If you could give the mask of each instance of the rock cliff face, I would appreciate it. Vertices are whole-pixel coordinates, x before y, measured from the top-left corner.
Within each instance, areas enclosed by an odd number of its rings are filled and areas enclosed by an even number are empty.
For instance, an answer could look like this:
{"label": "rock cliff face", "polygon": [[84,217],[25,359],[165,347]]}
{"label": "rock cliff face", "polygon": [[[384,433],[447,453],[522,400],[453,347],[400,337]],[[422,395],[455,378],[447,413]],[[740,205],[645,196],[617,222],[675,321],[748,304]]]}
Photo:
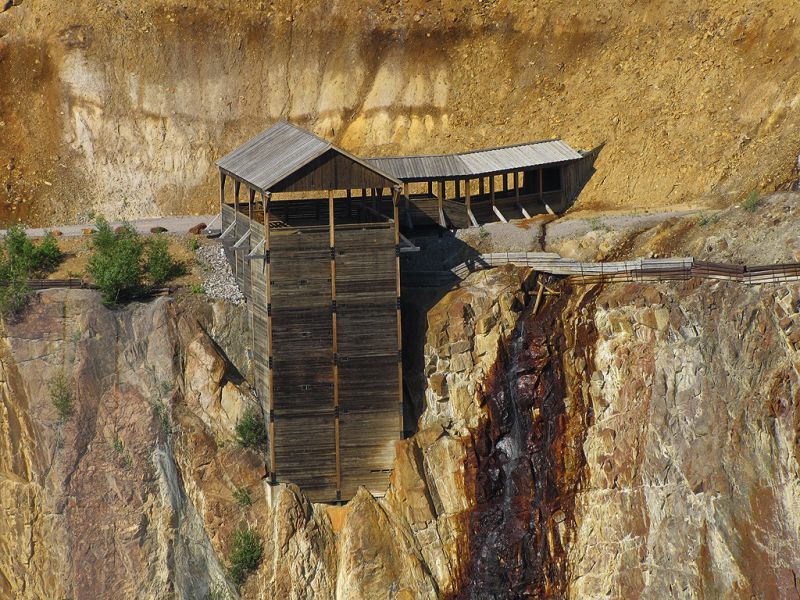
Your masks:
{"label": "rock cliff face", "polygon": [[447,0],[301,2],[297,0],[253,2],[148,0],[132,3],[119,0],[27,0],[0,14],[0,89],[0,222],[19,219],[51,225],[84,216],[88,207],[116,218],[212,210],[216,196],[214,160],[279,118],[289,118],[359,154],[448,152],[560,136],[579,148],[608,141],[580,204],[587,206],[640,208],[698,201],[732,204],[760,185],[772,189],[790,179],[798,154],[800,62],[797,0],[753,2],[721,0],[690,4],[601,1],[580,5],[562,0],[489,0],[469,3]]}
{"label": "rock cliff face", "polygon": [[[722,283],[622,284],[598,288],[572,288],[564,282],[544,281],[552,293],[534,310],[535,274],[509,267],[475,274],[431,308],[424,354],[428,387],[418,433],[397,443],[397,458],[386,497],[377,500],[363,490],[346,506],[311,505],[295,485],[265,486],[262,458],[234,442],[232,426],[246,406],[259,407],[241,373],[247,373],[243,310],[218,304],[188,307],[181,301],[159,300],[110,311],[89,291],[44,291],[22,322],[7,325],[2,341],[0,465],[0,598],[195,598],[236,596],[225,577],[231,533],[241,523],[252,525],[264,542],[263,562],[241,590],[241,598],[350,598],[693,597],[783,596],[795,593],[800,561],[800,479],[796,441],[800,424],[800,285],[746,287]],[[74,395],[72,414],[60,420],[47,387],[63,373]],[[233,494],[244,488],[253,502],[242,507]]]}

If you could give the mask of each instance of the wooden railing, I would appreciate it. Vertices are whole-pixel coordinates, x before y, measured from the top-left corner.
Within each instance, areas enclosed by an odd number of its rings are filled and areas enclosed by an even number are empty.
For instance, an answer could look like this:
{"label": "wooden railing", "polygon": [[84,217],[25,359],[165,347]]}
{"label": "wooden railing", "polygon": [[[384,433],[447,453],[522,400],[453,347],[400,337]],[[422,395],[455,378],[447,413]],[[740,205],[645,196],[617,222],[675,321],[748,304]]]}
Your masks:
{"label": "wooden railing", "polygon": [[637,282],[679,280],[698,278],[735,281],[751,285],[800,281],[800,263],[789,263],[769,265],[750,266],[700,261],[690,257],[659,259],[637,259],[629,261],[605,262],[581,262],[574,259],[564,258],[554,253],[489,253],[467,261],[450,270],[461,280],[472,272],[507,264],[524,266],[546,273],[567,276],[574,282],[585,284],[608,282]]}
{"label": "wooden railing", "polygon": [[[58,288],[77,289],[99,289],[95,284],[76,278],[68,279],[29,279],[27,282],[31,290],[41,290]],[[167,295],[175,291],[176,288],[168,286],[164,286],[156,288],[145,289],[139,297],[145,297]]]}

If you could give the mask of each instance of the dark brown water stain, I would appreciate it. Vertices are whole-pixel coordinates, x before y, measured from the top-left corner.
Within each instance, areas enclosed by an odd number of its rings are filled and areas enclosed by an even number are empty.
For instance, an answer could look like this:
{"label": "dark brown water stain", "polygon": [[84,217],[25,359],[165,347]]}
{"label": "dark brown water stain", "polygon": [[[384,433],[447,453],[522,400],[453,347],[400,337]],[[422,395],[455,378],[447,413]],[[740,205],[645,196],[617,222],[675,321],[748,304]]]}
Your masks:
{"label": "dark brown water stain", "polygon": [[522,314],[511,336],[500,344],[497,361],[485,381],[483,395],[487,417],[473,435],[475,454],[466,468],[466,486],[475,507],[469,517],[459,589],[451,598],[459,599],[563,597],[567,582],[566,546],[574,530],[574,498],[580,484],[585,459],[582,448],[587,428],[592,422],[591,405],[581,385],[590,375],[574,365],[592,365],[590,353],[596,333],[590,317],[594,294],[589,293],[569,309],[571,290],[563,283],[560,295],[549,301],[535,314],[529,305]]}

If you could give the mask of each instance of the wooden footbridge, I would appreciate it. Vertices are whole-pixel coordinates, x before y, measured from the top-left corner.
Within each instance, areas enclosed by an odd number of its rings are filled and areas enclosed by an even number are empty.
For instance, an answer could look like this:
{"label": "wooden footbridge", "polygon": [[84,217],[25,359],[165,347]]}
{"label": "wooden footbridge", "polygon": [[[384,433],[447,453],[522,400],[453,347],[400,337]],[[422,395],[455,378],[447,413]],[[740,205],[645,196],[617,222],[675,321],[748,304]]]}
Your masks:
{"label": "wooden footbridge", "polygon": [[648,282],[678,280],[697,278],[732,281],[752,285],[800,281],[800,263],[790,263],[752,266],[702,261],[689,257],[657,259],[640,259],[612,262],[581,262],[574,259],[564,258],[555,253],[525,252],[519,253],[487,253],[469,260],[451,269],[452,275],[461,281],[472,272],[508,264],[528,267],[540,272],[569,277],[574,282],[583,284],[623,282]]}

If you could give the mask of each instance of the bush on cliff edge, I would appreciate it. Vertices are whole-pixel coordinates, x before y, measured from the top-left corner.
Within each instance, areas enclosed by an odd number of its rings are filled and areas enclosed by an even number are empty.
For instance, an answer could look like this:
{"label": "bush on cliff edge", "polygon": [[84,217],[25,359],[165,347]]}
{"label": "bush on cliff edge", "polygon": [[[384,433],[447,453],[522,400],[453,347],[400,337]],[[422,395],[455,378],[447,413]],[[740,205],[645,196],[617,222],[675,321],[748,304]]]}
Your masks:
{"label": "bush on cliff edge", "polygon": [[129,223],[124,223],[115,229],[101,216],[96,222],[96,231],[92,240],[93,253],[89,261],[88,270],[102,294],[104,303],[110,304],[135,297],[145,291],[148,285],[153,287],[162,285],[170,279],[183,273],[183,265],[173,259],[169,252],[166,239],[158,236],[146,241]]}
{"label": "bush on cliff edge", "polygon": [[27,304],[31,293],[31,289],[28,280],[35,277],[42,277],[56,268],[64,258],[54,237],[49,232],[40,243],[36,244],[28,237],[23,226],[17,223],[7,230],[0,253],[0,312],[6,318],[18,315]]}

